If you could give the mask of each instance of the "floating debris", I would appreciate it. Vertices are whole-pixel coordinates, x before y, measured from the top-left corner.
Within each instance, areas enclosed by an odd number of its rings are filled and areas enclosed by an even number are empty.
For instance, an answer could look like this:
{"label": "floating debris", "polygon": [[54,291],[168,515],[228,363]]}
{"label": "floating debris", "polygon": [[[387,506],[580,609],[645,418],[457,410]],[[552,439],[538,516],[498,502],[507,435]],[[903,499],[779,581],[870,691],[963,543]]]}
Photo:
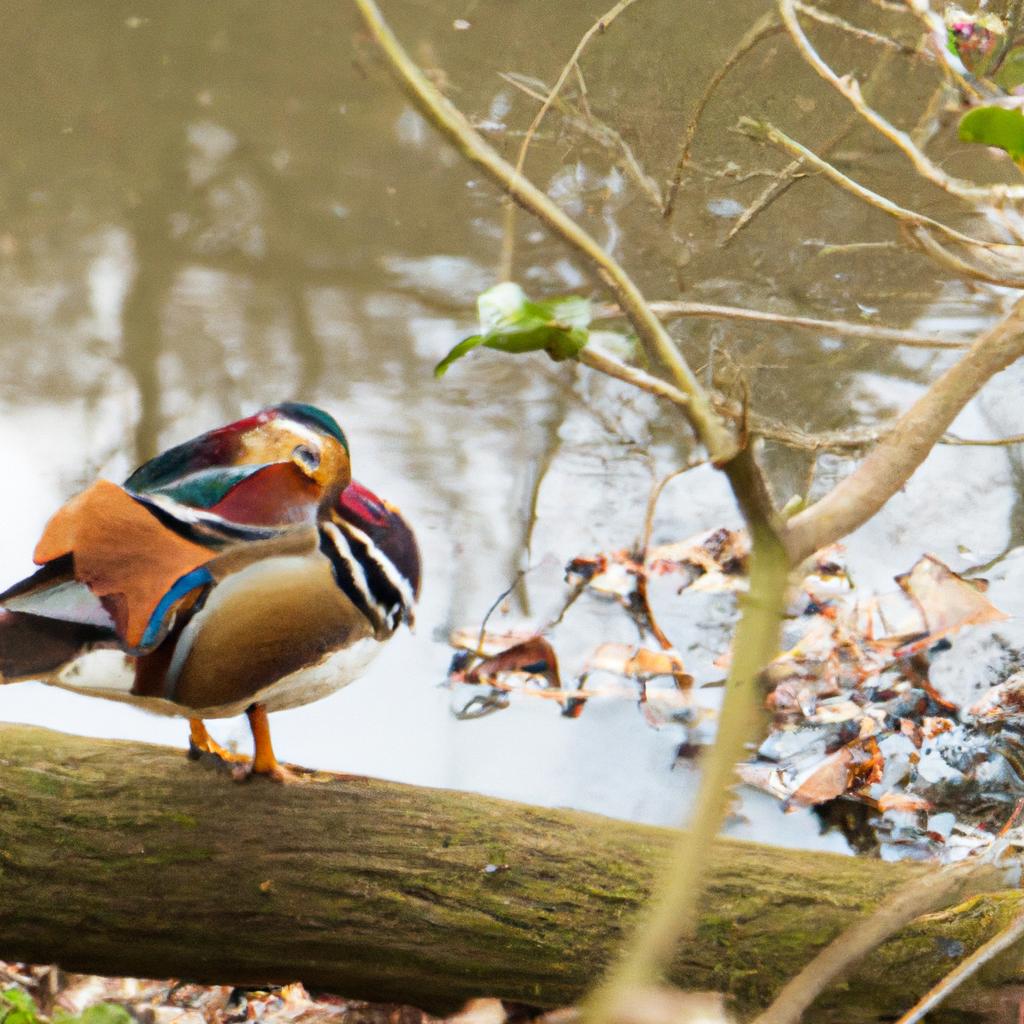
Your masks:
{"label": "floating debris", "polygon": [[[788,808],[813,807],[831,822],[855,822],[854,845],[888,858],[959,860],[1006,831],[1013,807],[1024,798],[1024,672],[1012,675],[964,709],[937,689],[930,680],[931,663],[951,647],[950,637],[962,630],[1005,620],[1007,616],[988,599],[986,581],[964,578],[932,554],[924,554],[909,570],[896,576],[893,590],[878,594],[856,590],[843,563],[843,549],[837,545],[818,552],[791,600],[783,650],[762,673],[773,726],[751,761],[738,769],[742,781],[774,795]],[[508,706],[514,696],[524,695],[558,702],[564,715],[577,718],[592,698],[634,699],[651,725],[678,724],[688,730],[680,749],[691,755],[696,748],[690,731],[716,713],[696,702],[694,692],[718,682],[718,678],[695,679],[651,617],[645,585],[653,577],[675,577],[678,599],[695,592],[733,594],[746,590],[750,543],[744,533],[722,528],[640,552],[623,549],[575,557],[565,569],[571,593],[551,632],[455,630],[449,640],[457,652],[448,682],[478,688],[459,716],[476,717]],[[553,637],[568,608],[582,593],[621,604],[639,627],[662,647],[605,641],[560,667]],[[862,805],[865,814],[835,814],[829,809],[843,801]],[[728,669],[729,651],[712,652],[714,669]]]}

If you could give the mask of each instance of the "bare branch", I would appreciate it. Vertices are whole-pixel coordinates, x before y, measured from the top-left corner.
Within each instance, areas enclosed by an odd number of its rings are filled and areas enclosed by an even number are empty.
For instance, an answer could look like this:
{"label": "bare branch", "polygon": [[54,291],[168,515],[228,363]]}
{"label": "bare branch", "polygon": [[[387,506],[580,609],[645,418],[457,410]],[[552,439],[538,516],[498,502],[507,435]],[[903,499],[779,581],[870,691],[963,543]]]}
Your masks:
{"label": "bare branch", "polygon": [[708,81],[685,130],[663,210],[663,218],[671,218],[684,171],[689,161],[691,148],[704,110],[727,73],[749,52],[761,41],[783,30],[776,13],[770,12],[756,21],[744,35],[727,59],[718,66]]}
{"label": "bare branch", "polygon": [[976,950],[936,985],[910,1010],[898,1019],[897,1024],[915,1024],[985,964],[998,954],[1018,942],[1024,934],[1024,913],[1017,916],[1006,928]]}
{"label": "bare branch", "polygon": [[[648,557],[657,506],[663,492],[668,483],[701,463],[696,459],[692,464],[680,467],[657,481],[650,492],[646,508],[640,548],[640,556],[639,561],[641,568],[636,577],[636,598],[642,610],[648,627],[663,650],[670,651],[674,649],[674,645],[661,626],[650,603],[648,585]],[[672,674],[678,690],[687,690],[693,686],[693,677],[681,670]]]}
{"label": "bare branch", "polygon": [[1024,354],[1024,298],[1020,298],[1006,315],[979,337],[960,361],[946,371],[897,422],[894,427],[857,469],[817,503],[788,522],[785,531],[785,542],[793,562],[800,562],[818,549],[848,534],[875,515],[912,475],[966,404],[973,398],[989,379]]}
{"label": "bare branch", "polygon": [[856,82],[851,76],[839,76],[818,53],[800,26],[796,11],[796,0],[778,0],[779,13],[801,55],[813,69],[851,104],[861,117],[904,153],[921,176],[950,194],[962,199],[992,201],[1024,199],[1024,185],[1003,185],[979,186],[969,181],[948,175],[918,148],[909,134],[899,129],[866,103]]}
{"label": "bare branch", "polygon": [[997,447],[1010,446],[1018,444],[1024,444],[1024,433],[995,439],[965,439],[946,432],[940,439],[939,443],[950,446],[988,446]]}
{"label": "bare branch", "polygon": [[966,884],[981,870],[991,871],[990,866],[971,861],[954,865],[914,880],[906,885],[869,916],[843,932],[807,964],[798,975],[786,984],[770,1007],[754,1020],[753,1024],[798,1024],[804,1011],[829,984],[879,944],[921,915],[956,902],[963,898]]}
{"label": "bare branch", "polygon": [[[662,200],[660,189],[656,181],[648,175],[628,143],[619,132],[594,116],[592,112],[581,103],[578,114],[569,103],[559,97],[551,103],[571,125],[606,147],[620,152],[622,168],[657,209],[661,210]],[[547,89],[543,92],[531,86],[531,81],[513,73],[499,73],[501,78],[538,102],[544,102],[549,93]],[[576,72],[582,81],[582,75],[577,65]],[[511,262],[507,272],[511,275]],[[509,246],[510,251],[515,247]]]}
{"label": "bare branch", "polygon": [[[622,954],[586,1002],[586,1019],[592,1024],[610,1024],[635,991],[653,982],[657,973],[669,963],[679,939],[693,934],[697,905],[708,868],[706,852],[725,820],[736,764],[744,756],[746,745],[757,731],[762,701],[758,680],[763,667],[776,655],[790,562],[773,529],[758,516],[765,500],[757,499],[756,508],[743,507],[751,533],[752,547],[749,592],[743,600],[743,612],[732,643],[732,658],[715,742],[702,760],[700,786],[686,832],[681,832],[659,878],[659,883]],[[745,499],[764,484],[750,448],[744,449],[724,467],[742,507]]]}
{"label": "bare branch", "polygon": [[936,262],[957,274],[1003,287],[1024,288],[1024,273],[1020,273],[1021,259],[1019,254],[1015,260],[1017,267],[1008,270],[998,265],[985,250],[978,250],[974,254],[979,263],[970,263],[953,253],[939,242],[927,228],[920,226],[910,226],[905,229],[908,239]]}
{"label": "bare branch", "polygon": [[[746,412],[748,430],[752,435],[777,442],[795,449],[813,452],[833,452],[851,455],[862,451],[876,443],[890,428],[864,428],[816,433],[808,433],[755,413]],[[687,406],[688,398],[682,391],[643,370],[624,363],[599,349],[587,345],[578,355],[578,361],[591,368],[679,406]],[[712,393],[712,400],[717,411],[736,422],[744,415],[738,403],[716,393]]]}
{"label": "bare branch", "polygon": [[[921,348],[950,349],[968,349],[971,342],[944,340],[927,334],[867,324],[826,320],[736,307],[681,301],[650,302],[650,307],[661,319],[670,320],[679,317],[720,318],[788,326],[841,336]],[[594,320],[618,319],[624,315],[617,306],[603,306],[595,309]]]}
{"label": "bare branch", "polygon": [[913,56],[918,52],[915,48],[897,41],[891,38],[855,25],[836,15],[822,10],[811,4],[799,0],[795,0],[794,7],[799,11],[812,19],[824,24],[837,28],[850,35],[897,52]]}
{"label": "bare branch", "polygon": [[891,216],[905,226],[930,229],[964,246],[1003,251],[1012,258],[1021,259],[1021,250],[1019,246],[980,239],[966,234],[921,213],[905,208],[854,180],[818,155],[768,122],[760,122],[743,116],[738,125],[739,130],[753,138],[765,141],[777,146],[819,171],[837,185],[870,205]]}
{"label": "bare branch", "polygon": [[[620,14],[636,0],[619,0],[614,6],[593,24],[581,38],[569,60],[565,65],[555,83],[532,120],[521,143],[515,166],[515,174],[522,174],[530,144],[542,121],[574,68],[578,68],[578,62],[585,48],[596,34],[603,33]],[[507,199],[504,222],[504,234],[499,273],[499,280],[511,280],[515,238],[515,205]]]}

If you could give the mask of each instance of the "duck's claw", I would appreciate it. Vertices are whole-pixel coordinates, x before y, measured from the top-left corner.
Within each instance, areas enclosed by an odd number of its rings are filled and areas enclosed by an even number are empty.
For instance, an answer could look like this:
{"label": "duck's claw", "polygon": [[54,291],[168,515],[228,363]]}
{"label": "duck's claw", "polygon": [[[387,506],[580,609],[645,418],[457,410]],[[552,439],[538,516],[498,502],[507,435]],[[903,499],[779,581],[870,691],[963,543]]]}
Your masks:
{"label": "duck's claw", "polygon": [[236,765],[232,770],[232,778],[237,782],[247,782],[256,777],[260,777],[276,783],[288,785],[304,783],[310,781],[310,776],[276,762],[270,767],[259,770],[253,765]]}

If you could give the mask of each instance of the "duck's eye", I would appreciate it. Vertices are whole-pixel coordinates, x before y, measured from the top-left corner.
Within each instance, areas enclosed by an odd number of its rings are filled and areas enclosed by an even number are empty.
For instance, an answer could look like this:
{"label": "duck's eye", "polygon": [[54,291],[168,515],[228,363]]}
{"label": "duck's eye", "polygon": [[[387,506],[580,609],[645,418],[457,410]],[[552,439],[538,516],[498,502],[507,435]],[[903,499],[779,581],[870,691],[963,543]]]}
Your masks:
{"label": "duck's eye", "polygon": [[298,445],[293,449],[292,456],[293,460],[310,473],[316,471],[320,463],[320,455],[305,445]]}

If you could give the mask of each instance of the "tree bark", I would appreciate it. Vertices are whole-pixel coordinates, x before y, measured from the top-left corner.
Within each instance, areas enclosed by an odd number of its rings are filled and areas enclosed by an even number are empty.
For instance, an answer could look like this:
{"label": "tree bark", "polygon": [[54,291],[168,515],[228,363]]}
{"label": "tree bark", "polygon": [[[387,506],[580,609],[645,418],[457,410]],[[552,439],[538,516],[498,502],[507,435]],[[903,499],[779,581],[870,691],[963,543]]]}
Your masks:
{"label": "tree bark", "polygon": [[[453,792],[353,777],[325,777],[289,787],[258,780],[243,785],[163,747],[77,738],[30,727],[0,725],[0,959],[57,962],[74,971],[253,985],[292,981],[355,998],[410,1003],[435,1011],[450,1010],[469,997],[490,994],[543,1007],[577,1001],[613,953],[635,908],[644,899],[672,833],[667,830]],[[841,929],[923,868],[720,840],[715,843],[697,938],[674,961],[671,979],[685,988],[726,990],[741,1010],[763,1007],[781,984]],[[855,970],[847,986],[821,998],[810,1015],[817,1020],[868,1021],[904,1008],[962,956],[986,940],[1020,908],[1023,896],[1017,891],[977,896],[954,911],[930,915],[879,948]],[[990,983],[1024,979],[1018,957],[996,961],[985,979]]]}

